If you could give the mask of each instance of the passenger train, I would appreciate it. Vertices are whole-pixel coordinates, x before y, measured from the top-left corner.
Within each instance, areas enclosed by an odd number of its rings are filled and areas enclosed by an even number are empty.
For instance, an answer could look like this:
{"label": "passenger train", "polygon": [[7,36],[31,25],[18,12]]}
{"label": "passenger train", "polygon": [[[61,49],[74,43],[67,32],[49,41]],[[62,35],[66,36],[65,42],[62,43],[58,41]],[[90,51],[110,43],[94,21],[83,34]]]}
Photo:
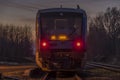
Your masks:
{"label": "passenger train", "polygon": [[86,45],[86,38],[87,22],[87,18],[85,10],[78,8],[77,9],[71,8],[51,8],[47,9],[39,10],[36,17],[36,62],[38,66],[39,67],[44,71],[77,71],[82,69],[84,65],[85,61]]}

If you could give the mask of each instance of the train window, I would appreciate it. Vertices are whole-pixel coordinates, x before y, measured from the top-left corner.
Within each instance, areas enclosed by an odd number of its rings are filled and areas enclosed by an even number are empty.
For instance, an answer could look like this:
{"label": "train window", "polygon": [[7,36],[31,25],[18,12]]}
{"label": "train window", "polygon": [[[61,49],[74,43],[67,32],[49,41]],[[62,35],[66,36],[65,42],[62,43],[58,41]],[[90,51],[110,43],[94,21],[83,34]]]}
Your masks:
{"label": "train window", "polygon": [[64,30],[62,29],[66,30],[65,29],[70,31],[71,29],[71,32],[75,32],[73,34],[77,35],[76,34],[80,35],[81,33],[82,19],[81,17],[77,17],[69,16],[60,17],[56,16],[57,17],[53,16],[49,16],[45,17],[43,17],[42,16],[41,21],[43,32],[46,32],[44,33],[48,34],[53,31],[56,30]]}
{"label": "train window", "polygon": [[68,20],[66,19],[55,19],[54,23],[55,21],[55,29],[65,29],[68,25]]}

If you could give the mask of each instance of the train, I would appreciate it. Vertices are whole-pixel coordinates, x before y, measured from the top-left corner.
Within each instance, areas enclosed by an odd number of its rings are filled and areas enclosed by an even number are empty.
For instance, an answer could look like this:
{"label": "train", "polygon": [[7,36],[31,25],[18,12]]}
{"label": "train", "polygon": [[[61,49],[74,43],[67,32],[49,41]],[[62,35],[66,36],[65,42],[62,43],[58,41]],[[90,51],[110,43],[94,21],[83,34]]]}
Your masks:
{"label": "train", "polygon": [[87,16],[85,10],[84,10],[80,8],[64,8],[60,7],[62,8],[50,8],[46,9],[38,10],[36,17],[36,55],[35,53],[36,62],[39,68],[40,68],[44,71],[78,71],[82,69],[85,63],[86,47],[86,41],[87,23]]}

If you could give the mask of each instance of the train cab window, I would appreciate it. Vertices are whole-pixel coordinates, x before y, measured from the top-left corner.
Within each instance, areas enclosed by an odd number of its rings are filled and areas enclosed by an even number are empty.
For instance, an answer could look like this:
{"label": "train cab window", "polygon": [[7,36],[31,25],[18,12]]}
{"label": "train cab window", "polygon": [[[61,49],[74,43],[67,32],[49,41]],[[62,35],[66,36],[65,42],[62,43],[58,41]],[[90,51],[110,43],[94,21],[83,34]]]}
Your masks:
{"label": "train cab window", "polygon": [[65,29],[68,25],[68,20],[66,19],[55,19],[55,29]]}
{"label": "train cab window", "polygon": [[56,29],[56,31],[59,30],[68,30],[70,33],[70,35],[72,31],[73,33],[73,34],[77,35],[81,35],[81,30],[82,22],[82,18],[79,16],[74,16],[76,17],[72,16],[66,16],[62,17],[58,16],[48,16],[46,17],[47,16],[41,18],[42,29],[44,33],[45,31],[45,34],[50,34],[50,33],[55,31]]}
{"label": "train cab window", "polygon": [[75,21],[74,27],[76,31],[77,35],[78,34],[81,32],[82,20],[78,18],[76,18]]}
{"label": "train cab window", "polygon": [[42,22],[41,20],[42,24],[43,31],[44,30],[49,30],[54,29],[54,21],[53,23],[54,19],[52,18],[47,19],[49,18],[42,18]]}

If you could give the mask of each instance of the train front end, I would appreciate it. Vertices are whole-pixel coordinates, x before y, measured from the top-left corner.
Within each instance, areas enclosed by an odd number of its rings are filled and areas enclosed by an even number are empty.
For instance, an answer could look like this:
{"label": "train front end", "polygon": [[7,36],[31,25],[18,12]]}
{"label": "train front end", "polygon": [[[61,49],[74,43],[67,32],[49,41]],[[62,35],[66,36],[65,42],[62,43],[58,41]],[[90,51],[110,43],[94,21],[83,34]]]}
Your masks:
{"label": "train front end", "polygon": [[86,48],[86,39],[85,41],[86,33],[86,23],[87,25],[86,17],[86,12],[80,9],[59,8],[52,9],[47,9],[38,11],[37,17],[36,20],[36,61],[38,66],[44,71],[74,71],[79,70],[82,68],[84,61],[85,54]]}

